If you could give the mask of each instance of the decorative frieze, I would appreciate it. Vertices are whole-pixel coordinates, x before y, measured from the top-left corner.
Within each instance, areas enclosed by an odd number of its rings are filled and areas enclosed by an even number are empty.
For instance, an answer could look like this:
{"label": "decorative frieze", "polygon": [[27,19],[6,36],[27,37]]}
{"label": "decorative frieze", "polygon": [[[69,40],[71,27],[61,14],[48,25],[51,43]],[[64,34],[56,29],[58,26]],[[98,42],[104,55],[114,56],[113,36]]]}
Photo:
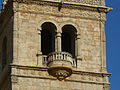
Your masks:
{"label": "decorative frieze", "polygon": [[[101,16],[99,12],[98,14],[98,11],[86,10],[82,9],[78,9],[66,8],[62,8],[60,12],[59,12],[57,7],[49,6],[42,5],[36,6],[38,5],[31,5],[21,4],[20,3],[19,8],[15,9],[20,12],[21,12],[21,14],[22,16],[24,12],[24,15],[26,13],[40,14],[44,14],[49,15],[63,17],[70,17],[75,18],[73,17],[78,18],[84,18],[91,19],[100,20],[100,16],[101,18],[101,20],[105,20],[106,16],[105,18],[105,13],[101,13]],[[30,14],[26,14],[28,15]]]}

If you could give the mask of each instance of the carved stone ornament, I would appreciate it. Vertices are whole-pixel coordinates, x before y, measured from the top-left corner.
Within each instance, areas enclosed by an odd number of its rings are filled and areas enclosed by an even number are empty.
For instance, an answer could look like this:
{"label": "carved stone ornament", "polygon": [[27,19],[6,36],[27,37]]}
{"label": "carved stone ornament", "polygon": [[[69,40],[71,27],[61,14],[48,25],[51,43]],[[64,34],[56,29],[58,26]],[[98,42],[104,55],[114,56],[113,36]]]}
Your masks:
{"label": "carved stone ornament", "polygon": [[61,81],[68,77],[72,74],[72,70],[70,68],[64,67],[52,67],[54,68],[49,68],[48,71],[49,74],[55,77],[59,80]]}
{"label": "carved stone ornament", "polygon": [[16,76],[12,76],[11,79],[13,83],[17,83],[18,81],[18,77]]}

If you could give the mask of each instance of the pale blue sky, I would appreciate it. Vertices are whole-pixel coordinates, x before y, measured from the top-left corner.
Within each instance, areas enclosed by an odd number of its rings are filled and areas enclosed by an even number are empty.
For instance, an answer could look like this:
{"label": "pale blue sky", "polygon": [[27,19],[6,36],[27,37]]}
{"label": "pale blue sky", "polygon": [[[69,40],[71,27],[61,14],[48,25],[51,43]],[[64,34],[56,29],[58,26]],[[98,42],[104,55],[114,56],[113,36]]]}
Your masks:
{"label": "pale blue sky", "polygon": [[120,90],[120,82],[119,84],[120,78],[120,56],[119,58],[120,54],[120,0],[106,0],[107,4],[107,6],[108,6],[113,8],[113,12],[112,10],[111,12],[107,14],[106,30],[107,44],[107,60],[108,72],[113,74],[112,75],[110,78],[111,86],[111,90]]}

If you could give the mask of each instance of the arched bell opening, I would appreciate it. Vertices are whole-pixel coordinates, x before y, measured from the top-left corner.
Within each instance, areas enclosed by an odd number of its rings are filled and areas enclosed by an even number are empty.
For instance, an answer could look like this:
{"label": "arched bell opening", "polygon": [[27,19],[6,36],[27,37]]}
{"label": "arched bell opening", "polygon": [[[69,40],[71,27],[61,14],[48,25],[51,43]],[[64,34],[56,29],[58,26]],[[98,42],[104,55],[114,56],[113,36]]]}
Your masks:
{"label": "arched bell opening", "polygon": [[2,69],[3,71],[7,63],[7,38],[5,37],[3,41],[2,48]]}
{"label": "arched bell opening", "polygon": [[73,58],[75,57],[75,43],[76,35],[77,31],[75,27],[71,25],[66,25],[62,27],[62,51],[67,52],[71,54],[72,54]]}
{"label": "arched bell opening", "polygon": [[50,53],[55,51],[55,30],[57,30],[55,25],[53,23],[49,22],[44,22],[46,23],[43,23],[41,27],[42,27],[41,36],[41,50],[43,55],[48,55]]}
{"label": "arched bell opening", "polygon": [[[49,22],[45,22],[44,24],[43,22],[41,29],[42,27],[41,34],[41,48],[42,54],[47,56],[47,66],[49,67],[48,70],[49,75],[51,75],[55,77],[59,80],[63,80],[68,77],[72,74],[72,68],[73,64],[74,60],[73,62],[73,57],[75,57],[75,43],[76,31],[75,27],[71,25],[67,25],[63,26],[62,31],[62,36],[61,38],[61,33],[59,32],[54,31],[58,29],[56,27],[53,23]],[[62,46],[62,51],[61,48],[61,44]],[[61,42],[62,39],[62,44]]]}

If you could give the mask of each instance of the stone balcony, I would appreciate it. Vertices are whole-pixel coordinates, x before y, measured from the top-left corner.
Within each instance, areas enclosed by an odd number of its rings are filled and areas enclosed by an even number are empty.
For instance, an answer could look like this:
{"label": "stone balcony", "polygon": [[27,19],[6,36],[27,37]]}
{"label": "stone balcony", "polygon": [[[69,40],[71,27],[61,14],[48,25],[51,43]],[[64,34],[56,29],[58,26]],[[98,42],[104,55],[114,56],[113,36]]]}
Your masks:
{"label": "stone balcony", "polygon": [[75,59],[72,58],[72,55],[66,52],[54,52],[50,53],[47,57],[47,66],[49,67],[48,72],[49,74],[55,77],[57,77],[58,80],[62,80],[66,78],[67,77],[69,77],[72,73],[72,67],[75,66]]}
{"label": "stone balcony", "polygon": [[70,54],[66,52],[52,52],[54,53],[50,53],[48,56],[48,65],[49,67],[57,65],[58,66],[62,66],[60,65],[65,66],[69,66],[67,67],[72,66],[73,66],[74,62],[74,61],[71,54]]}

